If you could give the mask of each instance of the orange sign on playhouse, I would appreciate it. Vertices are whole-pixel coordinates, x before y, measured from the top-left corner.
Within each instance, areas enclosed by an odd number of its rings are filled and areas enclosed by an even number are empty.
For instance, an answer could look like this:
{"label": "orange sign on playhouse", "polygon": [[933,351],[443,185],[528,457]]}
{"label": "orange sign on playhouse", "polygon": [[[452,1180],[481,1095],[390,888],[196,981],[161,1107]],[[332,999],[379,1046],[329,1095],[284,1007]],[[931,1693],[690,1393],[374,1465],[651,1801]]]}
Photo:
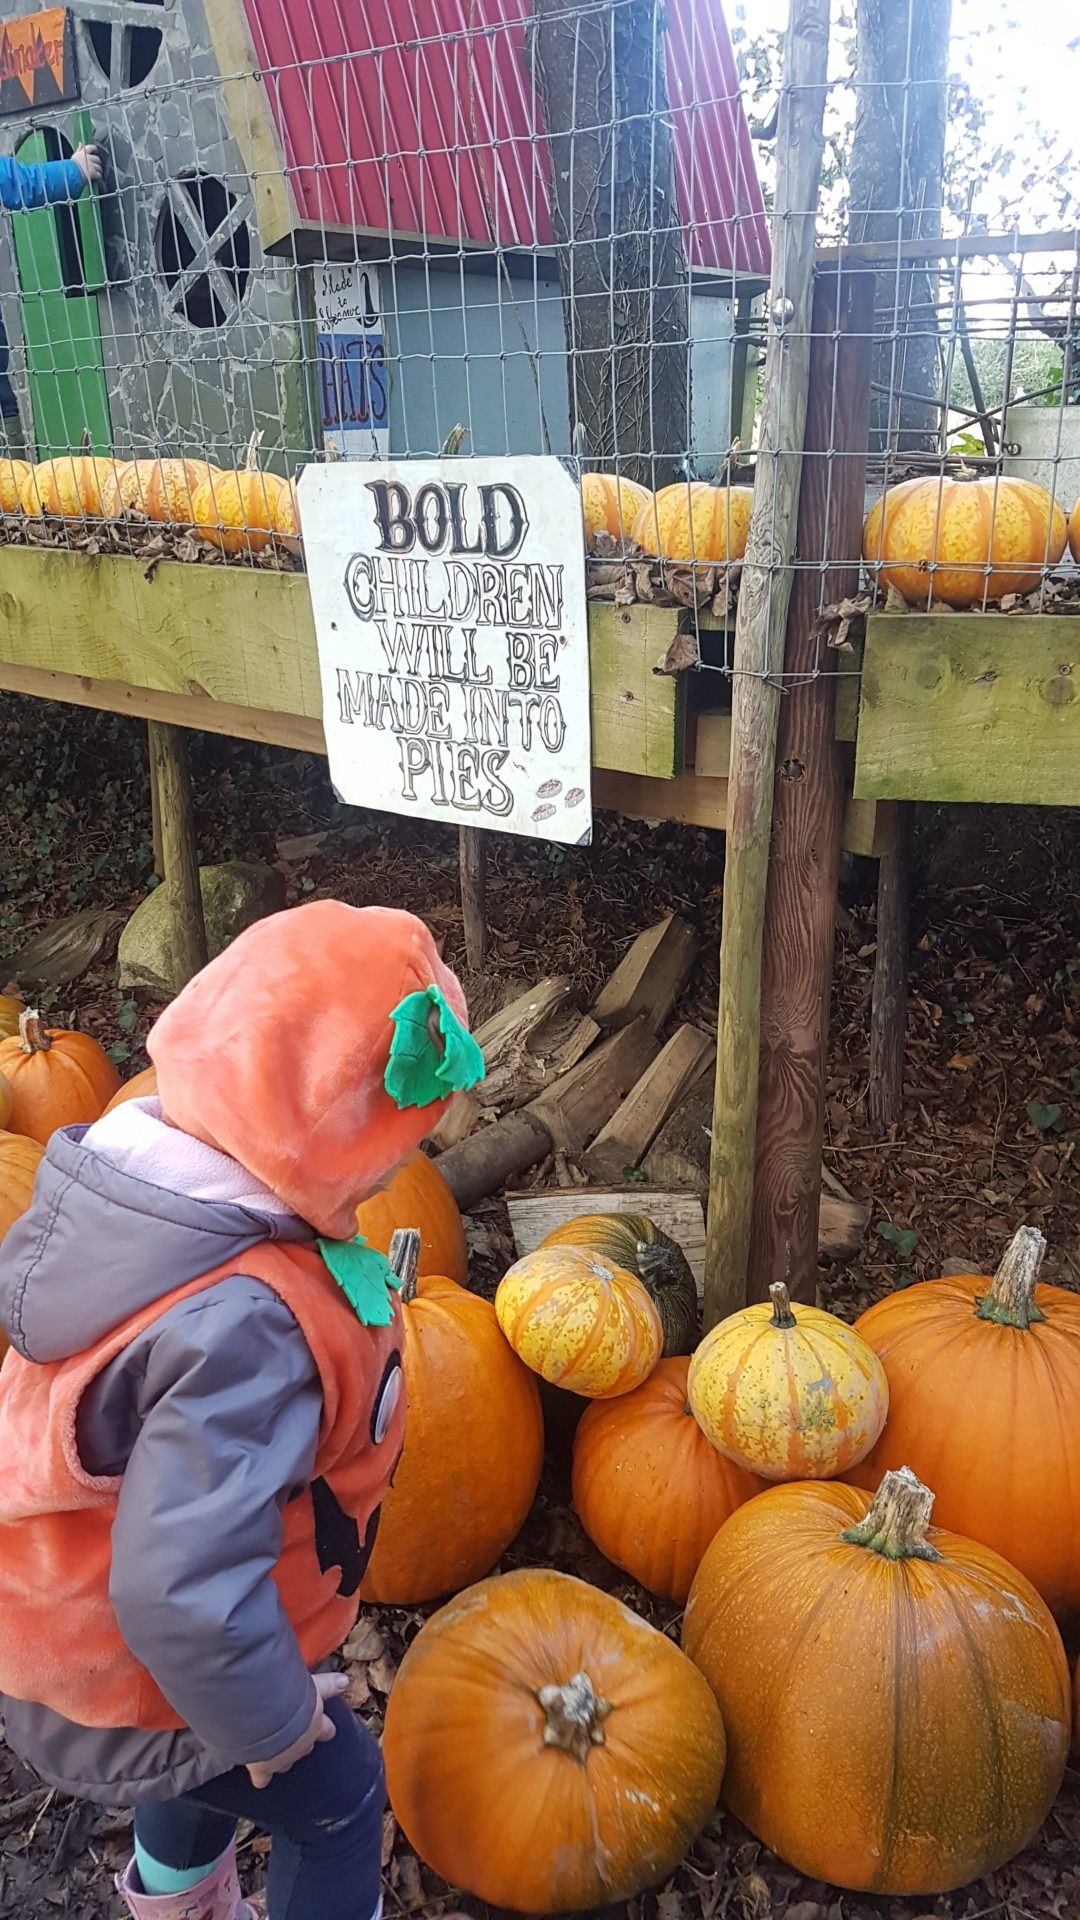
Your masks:
{"label": "orange sign on playhouse", "polygon": [[5,23],[0,34],[0,114],[23,110],[28,106],[40,107],[77,98],[78,90],[70,16],[66,8],[56,7]]}

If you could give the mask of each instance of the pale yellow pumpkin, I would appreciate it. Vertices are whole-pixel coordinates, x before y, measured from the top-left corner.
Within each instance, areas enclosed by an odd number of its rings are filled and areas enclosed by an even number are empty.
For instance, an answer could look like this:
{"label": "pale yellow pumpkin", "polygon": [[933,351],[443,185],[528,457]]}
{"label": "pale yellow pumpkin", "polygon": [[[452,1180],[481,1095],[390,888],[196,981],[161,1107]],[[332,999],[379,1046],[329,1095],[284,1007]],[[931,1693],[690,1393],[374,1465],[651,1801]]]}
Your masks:
{"label": "pale yellow pumpkin", "polygon": [[851,1327],[827,1312],[802,1304],[793,1310],[783,1282],[770,1287],[770,1303],[749,1305],[712,1329],[691,1359],[687,1395],[695,1419],[714,1446],[737,1464],[769,1481],[829,1478],[843,1473],[869,1453],[881,1432],[888,1409],[888,1388],[884,1368],[872,1349]]}
{"label": "pale yellow pumpkin", "polygon": [[126,512],[158,523],[189,526],[193,520],[194,497],[199,487],[212,481],[217,470],[205,461],[170,458],[158,460],[144,459],[134,460],[119,468],[102,494],[106,511],[112,518]]}
{"label": "pale yellow pumpkin", "polygon": [[633,527],[633,537],[646,553],[680,563],[721,564],[741,560],[746,550],[753,496],[751,488],[735,486],[715,486],[704,481],[679,482],[659,490],[638,514]]}
{"label": "pale yellow pumpkin", "polygon": [[934,600],[962,610],[1012,594],[1027,594],[1037,587],[1046,568],[1055,566],[1064,553],[1067,536],[1066,516],[1044,487],[1008,474],[982,478],[923,476],[890,487],[868,514],[863,529],[863,557],[883,588],[892,587],[909,605],[925,608]]}
{"label": "pale yellow pumpkin", "polygon": [[619,542],[631,535],[636,519],[653,500],[653,493],[646,487],[626,477],[610,473],[596,472],[583,475],[581,483],[582,507],[586,547],[592,551],[598,533],[602,532]]}
{"label": "pale yellow pumpkin", "polygon": [[275,474],[263,472],[257,468],[223,472],[213,475],[196,489],[192,507],[192,515],[199,537],[230,555],[263,552],[274,539],[276,520],[283,514],[282,495],[287,493],[287,483]]}
{"label": "pale yellow pumpkin", "polygon": [[26,461],[4,458],[0,463],[0,513],[11,515],[22,513],[24,509],[23,495],[32,471],[30,465]]}
{"label": "pale yellow pumpkin", "polygon": [[642,1283],[635,1276],[584,1250],[562,1246],[540,1249],[518,1261],[500,1283],[494,1303],[501,1330],[524,1363],[551,1384],[591,1399],[609,1398],[632,1390],[652,1372],[661,1358],[662,1332],[658,1314]]}
{"label": "pale yellow pumpkin", "polygon": [[101,519],[108,517],[104,499],[115,483],[117,464],[112,457],[96,456],[88,453],[45,460],[30,470],[21,489],[23,510],[32,518],[48,517]]}

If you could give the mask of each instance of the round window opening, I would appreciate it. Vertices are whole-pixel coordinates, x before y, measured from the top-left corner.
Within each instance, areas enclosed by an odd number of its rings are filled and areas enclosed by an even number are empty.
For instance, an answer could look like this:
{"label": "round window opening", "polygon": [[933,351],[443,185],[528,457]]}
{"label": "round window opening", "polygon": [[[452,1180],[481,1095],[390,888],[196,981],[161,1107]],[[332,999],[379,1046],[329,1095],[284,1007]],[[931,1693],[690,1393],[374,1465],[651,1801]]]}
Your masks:
{"label": "round window opening", "polygon": [[[83,20],[86,41],[94,62],[116,91],[139,86],[149,78],[157,62],[161,50],[163,35],[161,30],[143,25],[125,26],[116,20],[90,20]],[[141,0],[142,5],[164,6],[166,0]]]}
{"label": "round window opening", "polygon": [[157,221],[156,246],[158,264],[171,308],[198,329],[219,328],[238,315],[250,278],[251,242],[240,199],[220,180],[207,174],[184,176],[172,184]]}

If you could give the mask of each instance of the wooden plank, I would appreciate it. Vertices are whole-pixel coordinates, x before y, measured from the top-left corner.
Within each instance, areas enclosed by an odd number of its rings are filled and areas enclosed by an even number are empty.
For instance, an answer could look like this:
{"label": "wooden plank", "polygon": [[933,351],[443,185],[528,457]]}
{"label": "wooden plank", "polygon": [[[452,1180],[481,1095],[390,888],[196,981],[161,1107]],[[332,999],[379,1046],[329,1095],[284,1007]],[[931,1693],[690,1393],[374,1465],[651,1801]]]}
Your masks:
{"label": "wooden plank", "polygon": [[695,745],[693,757],[693,772],[699,776],[728,779],[730,768],[732,733],[732,715],[728,712],[702,712],[697,716]]}
{"label": "wooden plank", "polygon": [[591,1176],[618,1183],[627,1168],[635,1168],[654,1138],[688,1091],[715,1063],[715,1043],[709,1035],[686,1023],[673,1033],[666,1044],[602,1129],[584,1157],[583,1166]]}
{"label": "wooden plank", "polygon": [[733,735],[730,812],[722,917],[717,1063],[707,1235],[705,1330],[742,1304],[745,1297],[751,1234],[760,1032],[760,967],[771,828],[777,722],[788,607],[792,586],[809,368],[815,222],[820,182],[830,14],[829,0],[802,0],[790,10],[779,111],[769,330],[751,520],[741,578],[733,657]]}
{"label": "wooden plank", "polygon": [[662,1029],[690,975],[699,944],[697,933],[677,915],[672,912],[637,937],[588,1010],[601,1027],[619,1028],[644,1015],[656,1032]]}
{"label": "wooden plank", "polygon": [[[667,781],[649,780],[637,775],[594,770],[592,787],[594,807],[644,821],[668,821],[720,831],[728,829],[728,780],[703,776],[694,770]],[[842,836],[843,851],[876,858],[884,845],[886,827],[879,819],[883,804],[847,796]]]}
{"label": "wooden plank", "polygon": [[279,245],[297,226],[298,218],[281,147],[243,5],[236,0],[205,0],[204,12],[224,103],[227,122],[251,185],[261,244],[268,251]]}
{"label": "wooden plank", "polygon": [[880,614],[869,616],[864,654],[855,773],[855,794],[869,798],[947,802],[981,802],[1038,805],[1080,805],[1080,615]]}
{"label": "wooden plank", "polygon": [[[322,752],[321,692],[310,598],[305,577],[250,568],[164,562],[149,571],[139,559],[10,546],[0,550],[0,686],[219,732]],[[653,672],[677,629],[677,610],[649,608],[617,609],[597,603],[590,607],[593,760],[596,765],[666,777],[681,766],[686,699],[684,679]],[[199,714],[137,700],[131,689],[199,702]],[[102,699],[88,697],[87,680]]]}
{"label": "wooden plank", "polygon": [[867,1111],[871,1128],[879,1137],[902,1120],[910,945],[911,895],[914,808],[911,802],[891,803],[891,834],[881,857],[878,875],[876,945],[871,1010]]}
{"label": "wooden plank", "polygon": [[679,610],[640,606],[625,608],[594,601],[589,610],[593,764],[667,780],[682,771],[685,723],[685,675],[664,675],[656,672],[679,628]]}
{"label": "wooden plank", "polygon": [[325,742],[322,721],[247,708],[193,694],[173,694],[117,682],[0,662],[0,690],[33,697],[50,699],[102,711],[121,713],[211,733],[325,755]]}
{"label": "wooden plank", "polygon": [[780,1277],[794,1299],[814,1305],[817,1293],[825,1086],[844,797],[843,750],[836,738],[837,653],[825,647],[816,629],[819,609],[851,596],[858,588],[869,423],[875,284],[872,273],[821,276],[815,287],[807,411],[796,550],[803,556],[828,556],[829,570],[798,569],[792,589],[783,666],[790,679],[778,713],[777,762],[761,963],[761,1043],[747,1298],[768,1301],[770,1285]]}
{"label": "wooden plank", "polygon": [[695,1276],[700,1299],[703,1287],[705,1246],[704,1212],[700,1199],[689,1193],[670,1193],[641,1187],[614,1189],[592,1187],[571,1192],[567,1190],[535,1192],[505,1197],[518,1258],[535,1251],[547,1235],[565,1222],[595,1213],[615,1213],[645,1216],[679,1244]]}

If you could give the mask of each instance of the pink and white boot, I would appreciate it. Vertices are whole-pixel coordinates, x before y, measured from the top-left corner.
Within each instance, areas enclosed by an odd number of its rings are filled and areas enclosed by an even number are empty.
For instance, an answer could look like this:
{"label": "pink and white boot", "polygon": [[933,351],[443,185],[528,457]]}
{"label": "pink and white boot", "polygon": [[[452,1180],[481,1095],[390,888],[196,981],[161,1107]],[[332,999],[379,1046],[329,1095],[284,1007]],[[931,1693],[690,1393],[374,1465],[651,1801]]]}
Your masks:
{"label": "pink and white boot", "polygon": [[236,1865],[236,1849],[232,1846],[213,1871],[193,1887],[182,1893],[152,1896],[141,1891],[134,1861],[130,1862],[123,1876],[117,1879],[116,1886],[133,1920],[255,1920],[254,1910],[242,1900]]}

